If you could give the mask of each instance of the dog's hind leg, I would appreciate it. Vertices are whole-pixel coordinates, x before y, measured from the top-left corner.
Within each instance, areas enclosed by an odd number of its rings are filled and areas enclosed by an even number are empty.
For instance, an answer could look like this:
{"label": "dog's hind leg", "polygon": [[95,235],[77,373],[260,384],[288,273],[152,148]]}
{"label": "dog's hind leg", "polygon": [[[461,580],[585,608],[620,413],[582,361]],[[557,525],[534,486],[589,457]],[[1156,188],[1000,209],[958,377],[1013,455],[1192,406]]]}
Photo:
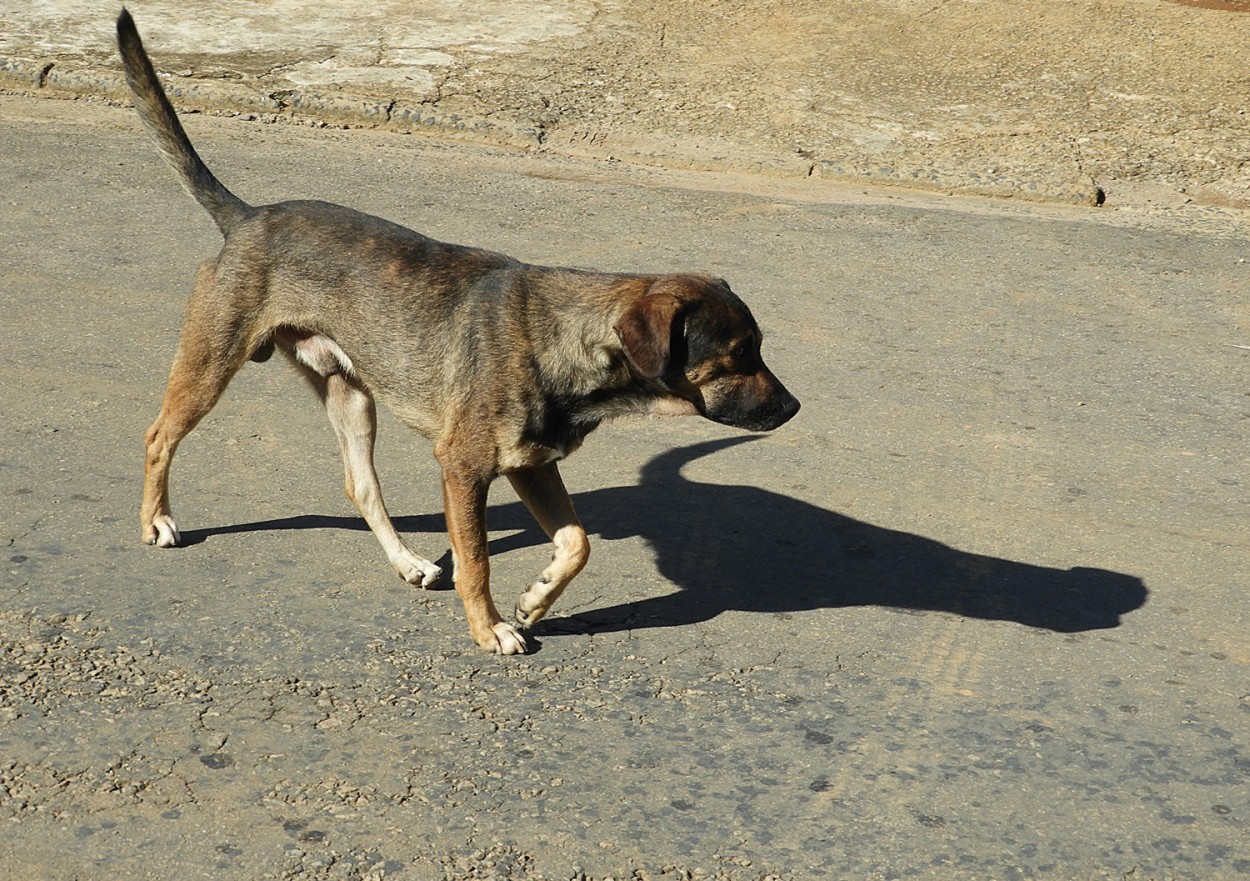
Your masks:
{"label": "dog's hind leg", "polygon": [[327,378],[326,409],[342,448],[345,471],[345,490],[368,524],[399,576],[408,583],[429,588],[441,574],[440,567],[416,554],[400,538],[386,509],[373,461],[373,452],[376,433],[376,408],[372,396],[360,385],[339,372]]}
{"label": "dog's hind leg", "polygon": [[332,341],[322,336],[314,336],[295,342],[293,356],[322,399],[341,448],[344,466],[346,495],[354,503],[382,547],[392,565],[403,580],[411,584],[430,587],[441,574],[441,568],[413,552],[399,536],[385,506],[373,459],[376,430],[376,408],[373,397],[366,388],[346,372],[350,367],[350,361]]}
{"label": "dog's hind leg", "polygon": [[535,468],[508,473],[507,477],[520,498],[556,546],[552,562],[518,599],[514,618],[522,626],[528,628],[544,616],[574,577],[584,568],[589,556],[589,541],[578,519],[556,464],[552,462]]}
{"label": "dog's hind leg", "polygon": [[249,359],[249,342],[242,334],[237,317],[228,313],[230,298],[216,286],[213,263],[205,263],[201,268],[191,297],[160,413],[146,433],[145,481],[140,515],[142,540],[147,544],[168,548],[179,543],[180,535],[171,512],[168,489],[169,469],[178,444],[212,408],[236,372]]}

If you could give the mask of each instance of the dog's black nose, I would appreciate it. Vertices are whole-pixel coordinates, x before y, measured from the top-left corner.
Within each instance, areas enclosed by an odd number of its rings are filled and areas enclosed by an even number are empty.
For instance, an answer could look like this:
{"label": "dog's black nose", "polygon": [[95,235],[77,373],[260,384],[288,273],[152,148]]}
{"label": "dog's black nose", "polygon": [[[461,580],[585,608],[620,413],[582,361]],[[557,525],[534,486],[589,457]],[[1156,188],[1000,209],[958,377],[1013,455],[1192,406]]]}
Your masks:
{"label": "dog's black nose", "polygon": [[774,399],[767,409],[767,415],[755,424],[748,426],[756,430],[771,431],[788,422],[800,409],[799,401],[783,388],[780,395]]}
{"label": "dog's black nose", "polygon": [[772,430],[788,422],[800,410],[800,404],[798,400],[787,392],[783,400],[779,401],[778,405],[774,411],[775,417],[769,420],[769,424],[765,430]]}

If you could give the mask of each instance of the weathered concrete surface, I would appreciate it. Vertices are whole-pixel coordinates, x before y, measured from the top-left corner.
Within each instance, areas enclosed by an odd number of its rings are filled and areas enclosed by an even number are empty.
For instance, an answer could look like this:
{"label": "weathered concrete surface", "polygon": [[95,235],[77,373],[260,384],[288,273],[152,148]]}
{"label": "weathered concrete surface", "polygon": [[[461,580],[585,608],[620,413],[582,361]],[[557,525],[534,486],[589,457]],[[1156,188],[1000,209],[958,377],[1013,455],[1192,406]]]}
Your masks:
{"label": "weathered concrete surface", "polygon": [[[28,879],[794,879],[1236,879],[1250,873],[1250,665],[1246,613],[1250,319],[1244,299],[1250,252],[1237,216],[1208,211],[1180,221],[1137,213],[913,197],[800,181],[631,170],[367,132],[319,131],[192,116],[187,126],[220,176],[252,202],[305,195],[345,201],[450,240],[498,248],[527,259],[623,270],[701,268],[727,275],[761,320],[769,361],[805,404],[792,425],[758,440],[692,419],[617,424],[600,430],[564,469],[596,551],[526,658],[498,659],[472,649],[454,595],[402,586],[344,498],[334,438],[308,391],[278,362],[248,367],[178,454],[172,492],[188,547],[160,552],[136,541],[142,431],[155,413],[195,263],[218,247],[214,227],[170,177],[129,111],[4,97],[0,136],[0,796],[0,877]],[[434,559],[445,549],[436,468],[427,445],[384,418],[378,465],[401,530]],[[494,578],[505,603],[547,562],[545,543],[503,486],[492,496]]]}
{"label": "weathered concrete surface", "polygon": [[[490,0],[426,2],[323,0],[314,7],[290,0],[262,4],[233,0],[193,6],[171,0],[138,0],[130,5],[160,69],[168,73],[181,107],[473,137],[534,149],[671,166],[746,169],[797,177],[817,175],[933,189],[1085,203],[1250,205],[1246,95],[1250,90],[1250,4],[1235,0],[1180,4],[1163,0],[1072,0],[1024,4],[1010,0],[717,0],[710,2],[555,0],[538,4]],[[110,30],[118,6],[96,0],[0,1],[0,87],[48,94],[123,97]]]}

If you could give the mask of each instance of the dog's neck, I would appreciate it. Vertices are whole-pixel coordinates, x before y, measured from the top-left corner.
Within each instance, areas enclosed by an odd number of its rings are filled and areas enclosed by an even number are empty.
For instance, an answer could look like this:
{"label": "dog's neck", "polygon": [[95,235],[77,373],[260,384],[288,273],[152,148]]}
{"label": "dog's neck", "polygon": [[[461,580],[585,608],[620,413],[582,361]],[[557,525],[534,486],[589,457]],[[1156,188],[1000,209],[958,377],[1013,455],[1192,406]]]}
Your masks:
{"label": "dog's neck", "polygon": [[[613,326],[631,303],[645,294],[649,278],[591,273],[571,272],[560,281],[567,298],[558,304],[547,302],[546,317],[549,324],[540,334],[543,339],[564,341],[562,345],[534,346],[537,378],[546,402],[543,434],[553,434],[579,441],[602,422],[629,414],[684,415],[697,413],[695,406],[672,395],[662,382],[643,378],[631,366]],[[612,303],[616,308],[603,309],[604,301]]]}

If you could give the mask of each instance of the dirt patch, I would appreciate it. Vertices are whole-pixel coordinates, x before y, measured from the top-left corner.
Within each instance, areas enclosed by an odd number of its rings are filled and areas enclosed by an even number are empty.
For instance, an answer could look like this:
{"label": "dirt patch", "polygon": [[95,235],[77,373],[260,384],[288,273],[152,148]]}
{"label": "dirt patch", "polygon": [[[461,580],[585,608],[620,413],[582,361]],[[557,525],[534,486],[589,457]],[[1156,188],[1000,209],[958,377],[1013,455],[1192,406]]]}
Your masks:
{"label": "dirt patch", "polygon": [[[314,25],[268,7],[230,3],[208,18],[187,19],[178,3],[150,0],[139,24],[180,108],[237,112],[254,117],[432,133],[538,151],[643,165],[893,184],[912,188],[1094,205],[1125,204],[1140,187],[1167,188],[1171,202],[1208,190],[1232,206],[1250,199],[1250,170],[1244,161],[1244,88],[1250,77],[1243,30],[1226,13],[1250,12],[1250,0],[1168,0],[1193,10],[1122,0],[1093,0],[1080,7],[1067,4],[955,3],[909,0],[891,4],[817,0],[720,0],[696,5],[630,0],[608,4],[553,3],[523,14],[495,0],[465,17],[457,0],[417,14],[395,0],[380,0],[365,17],[344,0],[328,0]],[[0,85],[46,94],[125,96],[107,29],[92,6],[78,1],[6,17]]]}
{"label": "dirt patch", "polygon": [[1166,0],[1179,5],[1211,10],[1233,12],[1250,12],[1250,0]]}

